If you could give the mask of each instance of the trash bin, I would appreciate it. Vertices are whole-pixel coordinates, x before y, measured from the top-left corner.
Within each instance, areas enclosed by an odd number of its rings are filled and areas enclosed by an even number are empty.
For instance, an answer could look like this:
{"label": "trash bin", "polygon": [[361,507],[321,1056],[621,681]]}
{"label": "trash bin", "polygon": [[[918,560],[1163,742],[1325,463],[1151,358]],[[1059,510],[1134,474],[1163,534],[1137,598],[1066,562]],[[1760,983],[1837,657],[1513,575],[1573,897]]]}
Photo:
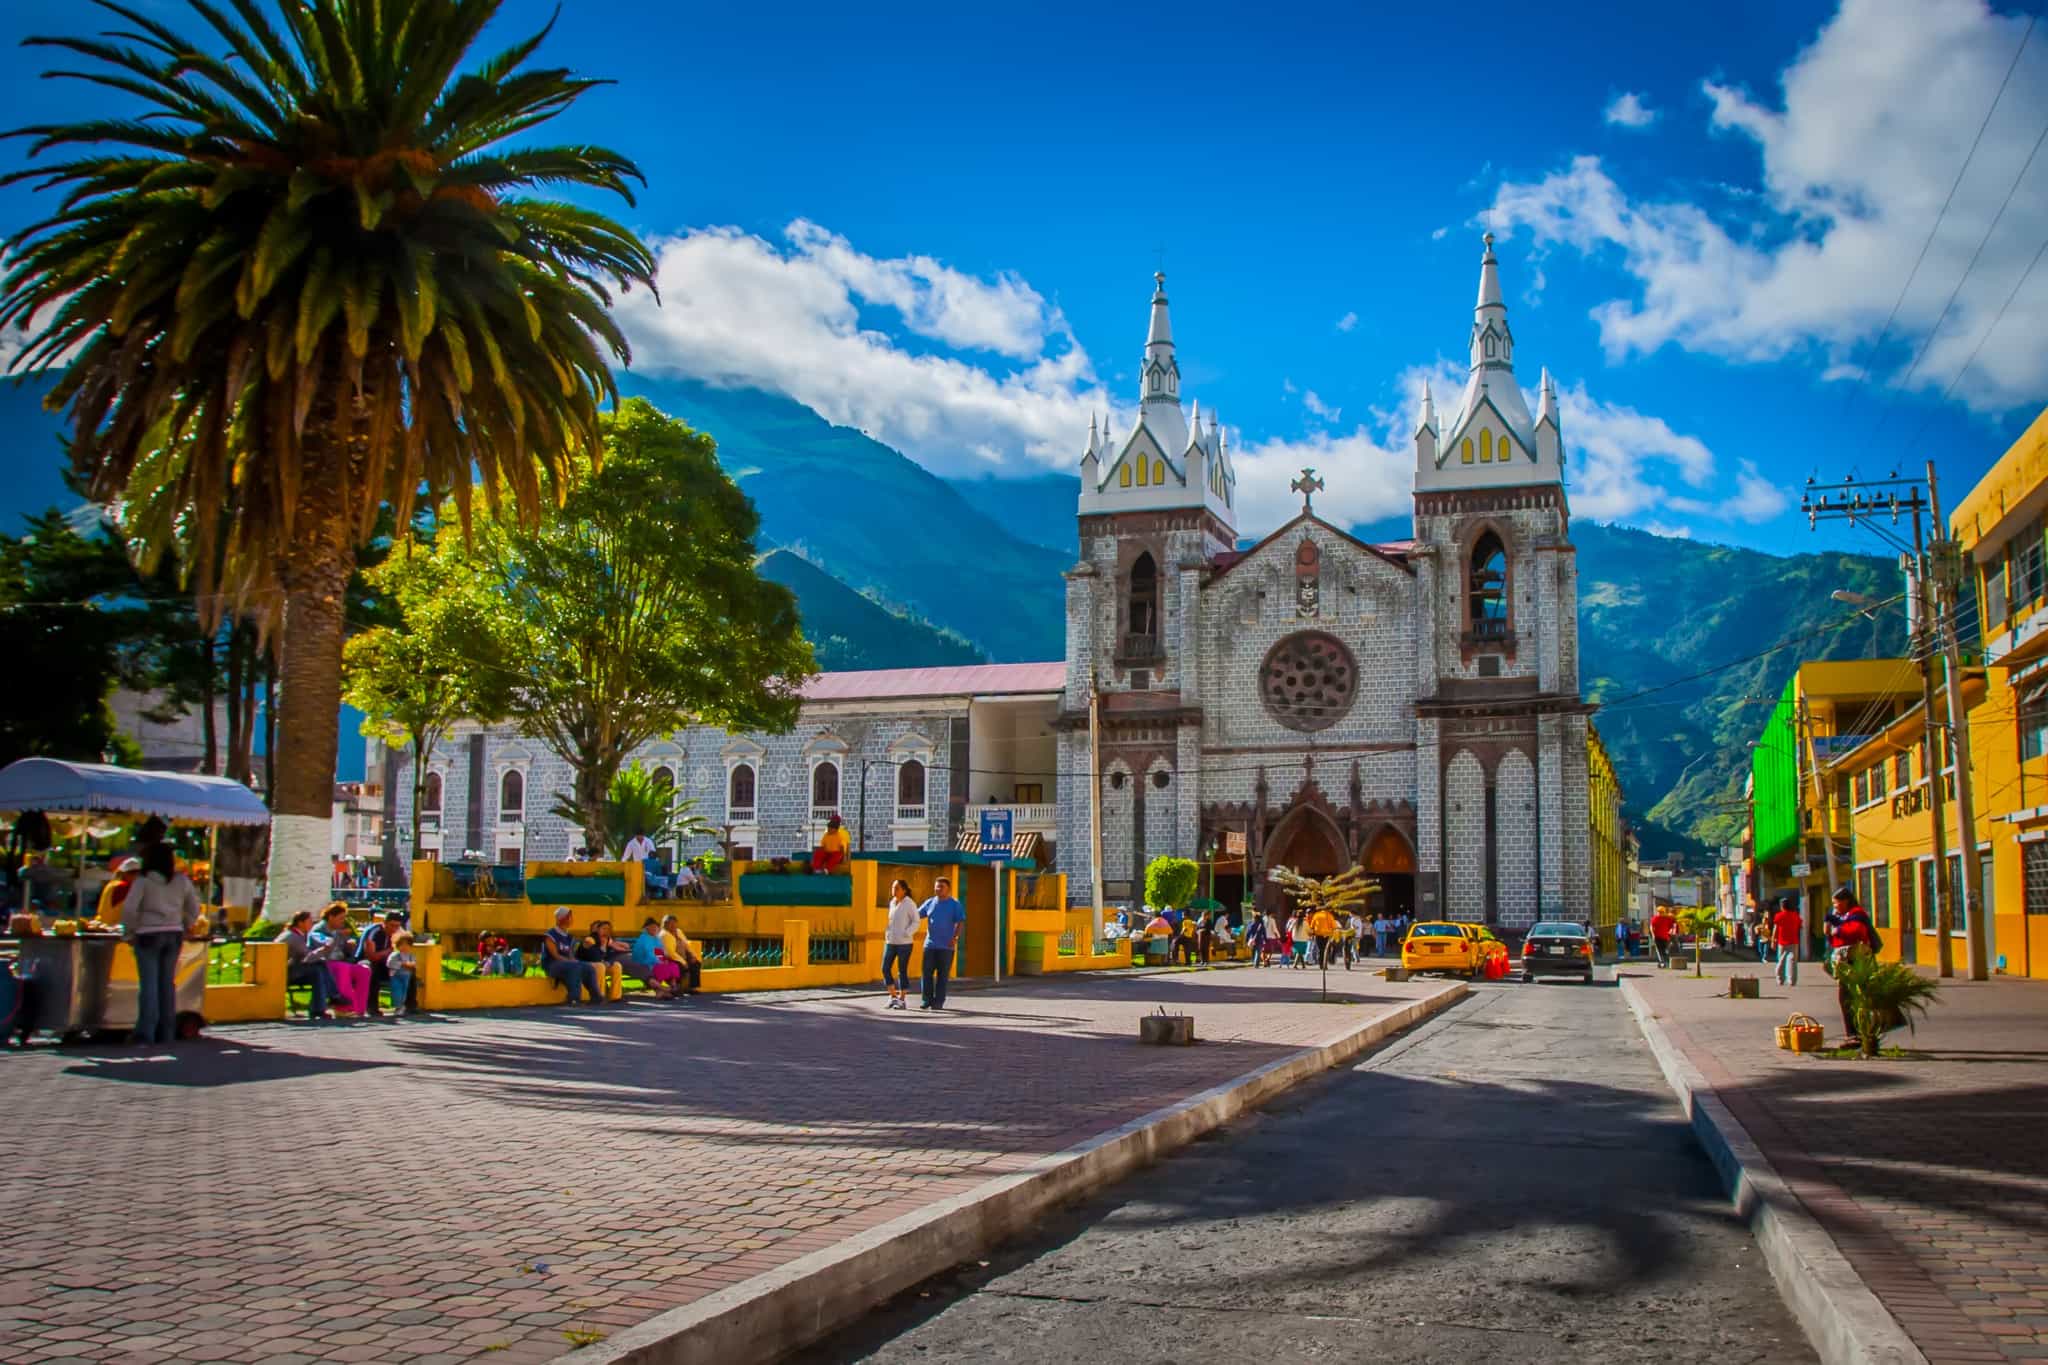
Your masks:
{"label": "trash bin", "polygon": [[1019,932],[1014,935],[1015,950],[1011,966],[1014,975],[1020,976],[1039,975],[1043,973],[1043,963],[1045,935],[1041,932]]}

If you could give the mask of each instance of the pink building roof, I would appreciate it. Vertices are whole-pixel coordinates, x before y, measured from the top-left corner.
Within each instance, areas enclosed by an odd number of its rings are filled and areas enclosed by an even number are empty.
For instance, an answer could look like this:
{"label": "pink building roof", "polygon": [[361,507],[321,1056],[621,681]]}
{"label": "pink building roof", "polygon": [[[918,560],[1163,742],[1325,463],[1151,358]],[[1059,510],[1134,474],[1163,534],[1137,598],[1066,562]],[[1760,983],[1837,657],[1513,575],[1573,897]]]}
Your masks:
{"label": "pink building roof", "polygon": [[821,673],[804,685],[803,696],[806,702],[877,700],[1007,694],[1040,694],[1061,691],[1065,686],[1066,666],[1062,661],[998,664]]}

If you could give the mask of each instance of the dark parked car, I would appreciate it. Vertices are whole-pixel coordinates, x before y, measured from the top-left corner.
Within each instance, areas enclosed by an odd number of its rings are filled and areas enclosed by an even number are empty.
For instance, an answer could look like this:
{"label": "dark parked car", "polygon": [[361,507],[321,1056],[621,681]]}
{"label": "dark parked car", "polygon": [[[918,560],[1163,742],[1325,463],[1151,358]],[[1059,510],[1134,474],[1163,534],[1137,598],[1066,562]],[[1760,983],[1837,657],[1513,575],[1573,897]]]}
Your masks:
{"label": "dark parked car", "polygon": [[1566,921],[1542,921],[1531,927],[1524,941],[1522,955],[1522,980],[1532,981],[1543,975],[1571,976],[1589,982],[1593,980],[1594,945],[1586,924]]}

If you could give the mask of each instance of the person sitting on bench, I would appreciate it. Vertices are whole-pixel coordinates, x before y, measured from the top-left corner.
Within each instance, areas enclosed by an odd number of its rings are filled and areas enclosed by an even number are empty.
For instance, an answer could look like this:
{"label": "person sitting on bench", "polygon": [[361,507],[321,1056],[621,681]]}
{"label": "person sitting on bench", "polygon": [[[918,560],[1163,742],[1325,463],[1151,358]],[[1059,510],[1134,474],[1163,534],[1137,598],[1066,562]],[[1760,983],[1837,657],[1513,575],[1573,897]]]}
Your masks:
{"label": "person sitting on bench", "polygon": [[832,873],[841,870],[846,862],[850,848],[850,841],[838,815],[834,814],[828,818],[827,828],[811,858],[811,872],[816,873]]}
{"label": "person sitting on bench", "polygon": [[594,1002],[600,998],[596,963],[580,961],[577,956],[577,940],[569,928],[573,912],[566,906],[556,909],[554,927],[547,931],[543,940],[543,969],[547,976],[565,989],[569,1004],[580,1004],[584,990],[588,992]]}

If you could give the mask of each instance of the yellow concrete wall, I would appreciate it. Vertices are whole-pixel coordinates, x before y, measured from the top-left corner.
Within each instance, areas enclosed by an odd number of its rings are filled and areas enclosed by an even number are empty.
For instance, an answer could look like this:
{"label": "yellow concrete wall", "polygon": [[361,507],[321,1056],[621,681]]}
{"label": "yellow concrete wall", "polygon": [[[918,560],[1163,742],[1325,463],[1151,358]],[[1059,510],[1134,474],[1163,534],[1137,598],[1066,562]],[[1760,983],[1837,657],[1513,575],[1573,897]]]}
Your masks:
{"label": "yellow concrete wall", "polygon": [[239,985],[206,985],[203,1012],[209,1024],[217,1024],[284,1019],[287,1012],[286,980],[288,961],[285,946],[277,943],[253,943],[242,946],[243,980]]}

